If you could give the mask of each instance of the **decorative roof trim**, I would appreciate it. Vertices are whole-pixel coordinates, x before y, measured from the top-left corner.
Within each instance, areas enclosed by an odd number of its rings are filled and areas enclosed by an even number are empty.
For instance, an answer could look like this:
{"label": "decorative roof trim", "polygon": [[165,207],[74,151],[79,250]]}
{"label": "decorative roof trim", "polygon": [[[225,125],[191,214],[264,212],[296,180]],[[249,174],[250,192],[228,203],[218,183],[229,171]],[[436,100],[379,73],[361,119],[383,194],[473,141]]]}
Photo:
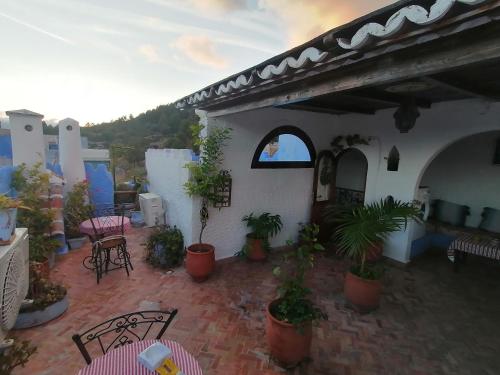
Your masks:
{"label": "decorative roof trim", "polygon": [[487,0],[437,0],[430,8],[429,12],[421,6],[417,5],[406,6],[395,13],[390,17],[384,26],[378,23],[370,23],[366,24],[359,29],[350,40],[343,38],[337,38],[338,45],[344,49],[353,50],[358,50],[363,48],[374,39],[386,39],[390,38],[399,32],[405,25],[408,22],[421,26],[425,26],[438,21],[444,17],[453,7],[457,3],[473,6],[484,2]]}
{"label": "decorative roof trim", "polygon": [[[384,26],[375,22],[368,23],[360,27],[351,38],[336,38],[335,34],[339,33],[347,24],[324,34],[323,40],[332,38],[335,46],[331,47],[325,41],[321,45],[317,44],[317,38],[308,43],[309,47],[305,48],[298,57],[286,56],[277,65],[270,63],[262,67],[256,66],[252,71],[248,70],[243,72],[235,78],[231,77],[224,82],[208,87],[181,99],[176,104],[176,108],[183,108],[187,106],[196,106],[201,102],[255,87],[263,82],[284,76],[291,70],[298,70],[321,63],[328,57],[335,59],[340,59],[347,53],[354,53],[378,39],[390,39],[402,31],[408,22],[418,26],[427,26],[440,20],[450,13],[453,7],[458,4],[475,6],[490,0],[435,0],[428,12],[422,5],[407,5],[391,15]],[[329,52],[310,45],[314,43],[317,46],[327,46]],[[335,50],[338,55],[333,55]],[[371,16],[367,15],[364,19]],[[293,54],[296,55],[296,49]],[[413,0],[417,2],[421,0]]]}

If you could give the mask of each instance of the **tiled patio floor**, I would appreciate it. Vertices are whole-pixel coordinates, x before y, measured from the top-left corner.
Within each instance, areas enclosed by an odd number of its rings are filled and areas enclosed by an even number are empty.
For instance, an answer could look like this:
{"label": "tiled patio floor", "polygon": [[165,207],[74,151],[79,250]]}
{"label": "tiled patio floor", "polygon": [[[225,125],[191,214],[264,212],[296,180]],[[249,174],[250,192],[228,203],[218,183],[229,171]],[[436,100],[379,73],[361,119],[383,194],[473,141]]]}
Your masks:
{"label": "tiled patio floor", "polygon": [[[389,267],[385,281],[385,290],[380,311],[362,316],[345,308],[341,290],[346,263],[332,258],[321,258],[313,278],[318,303],[328,312],[331,319],[314,329],[312,362],[293,373],[300,374],[475,374],[500,374],[500,324],[500,267],[478,259],[470,259],[461,273],[454,274],[444,256],[430,254],[406,268]],[[147,231],[132,230],[128,236],[135,269],[128,279],[123,269],[105,276],[100,285],[96,285],[94,275],[81,266],[81,260],[89,251],[89,246],[60,258],[51,278],[63,282],[69,289],[70,308],[62,317],[43,326],[15,332],[19,337],[32,340],[38,347],[38,352],[24,369],[15,370],[15,374],[73,374],[85,364],[71,339],[72,334],[119,314],[137,310],[143,301],[159,302],[162,307],[176,306],[180,311],[165,335],[177,341],[197,358],[205,374],[278,374],[284,372],[269,362],[264,330],[264,306],[273,297],[275,281],[271,273],[273,263],[253,264],[242,261],[220,264],[215,275],[203,284],[194,284],[182,268],[170,274],[153,269],[142,261],[142,244]]]}

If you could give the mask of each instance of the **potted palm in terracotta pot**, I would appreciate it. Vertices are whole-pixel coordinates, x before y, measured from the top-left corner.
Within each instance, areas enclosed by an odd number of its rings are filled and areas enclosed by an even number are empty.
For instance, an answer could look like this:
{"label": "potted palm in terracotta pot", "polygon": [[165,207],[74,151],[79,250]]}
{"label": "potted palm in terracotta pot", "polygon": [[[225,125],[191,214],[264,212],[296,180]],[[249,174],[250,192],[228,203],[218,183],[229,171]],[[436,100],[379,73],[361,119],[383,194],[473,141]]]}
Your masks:
{"label": "potted palm in terracotta pot", "polygon": [[214,128],[207,137],[201,138],[198,135],[203,127],[201,126],[196,126],[192,128],[195,136],[195,146],[199,147],[201,152],[199,161],[187,164],[186,167],[190,172],[190,177],[184,186],[186,193],[191,197],[195,196],[201,198],[200,220],[201,226],[198,243],[190,245],[187,249],[186,254],[186,265],[187,271],[195,281],[200,282],[206,280],[213,271],[215,267],[215,249],[213,245],[207,243],[203,243],[202,238],[209,219],[209,205],[213,206],[221,202],[221,197],[219,193],[230,177],[229,173],[225,173],[221,168],[223,161],[223,149],[226,141],[230,139],[230,128]]}
{"label": "potted palm in terracotta pot", "polygon": [[246,243],[240,253],[241,255],[246,256],[249,260],[260,261],[265,260],[270,250],[269,237],[274,236],[280,232],[283,226],[280,215],[272,215],[266,212],[258,216],[257,216],[252,213],[243,217],[242,221],[246,223],[251,230],[252,231],[246,235]]}
{"label": "potted palm in terracotta pot", "polygon": [[381,201],[365,205],[347,208],[329,207],[326,212],[327,217],[331,218],[339,224],[334,234],[338,249],[354,260],[354,264],[346,275],[344,287],[344,293],[347,300],[354,308],[361,312],[368,312],[378,308],[382,289],[381,279],[382,275],[382,270],[379,264],[370,262],[369,256],[373,253],[373,247],[381,248],[390,234],[406,228],[409,220],[419,220],[420,211],[413,203],[397,201]]}
{"label": "potted palm in terracotta pot", "polygon": [[327,315],[320,310],[309,298],[311,291],[305,284],[306,271],[313,267],[316,253],[325,249],[317,240],[319,225],[307,225],[302,228],[300,233],[299,246],[293,246],[293,250],[284,256],[284,265],[275,268],[273,272],[282,281],[278,287],[278,298],[269,304],[266,313],[266,333],[271,355],[278,362],[286,367],[293,367],[309,357],[312,338],[312,323],[321,319],[327,319]]}
{"label": "potted palm in terracotta pot", "polygon": [[72,190],[67,193],[64,205],[64,216],[65,234],[69,245],[72,250],[78,249],[82,246],[86,239],[85,235],[82,235],[79,228],[81,223],[90,217],[91,208],[89,204],[87,204],[88,200],[88,186],[87,182],[83,181],[77,183],[73,186]]}

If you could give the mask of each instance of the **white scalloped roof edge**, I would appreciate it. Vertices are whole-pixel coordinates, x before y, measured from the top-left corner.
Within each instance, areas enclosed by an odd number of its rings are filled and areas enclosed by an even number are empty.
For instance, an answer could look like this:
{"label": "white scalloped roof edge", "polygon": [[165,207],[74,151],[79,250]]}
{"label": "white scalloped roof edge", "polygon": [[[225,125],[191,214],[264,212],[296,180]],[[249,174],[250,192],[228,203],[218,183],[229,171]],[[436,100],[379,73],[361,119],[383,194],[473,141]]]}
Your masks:
{"label": "white scalloped roof edge", "polygon": [[337,38],[338,45],[345,49],[357,50],[362,48],[369,43],[371,39],[376,38],[382,39],[391,37],[403,28],[404,24],[408,21],[414,24],[424,26],[436,22],[446,15],[456,3],[461,3],[473,6],[484,2],[487,0],[437,0],[430,8],[429,12],[423,7],[416,5],[410,5],[399,10],[390,17],[384,26],[378,23],[370,23],[366,24],[359,29],[350,40],[343,38]]}
{"label": "white scalloped roof edge", "polygon": [[289,56],[285,58],[277,65],[269,64],[259,71],[255,71],[249,74],[248,79],[244,74],[239,75],[235,80],[230,80],[225,83],[220,84],[217,88],[212,87],[208,90],[204,90],[197,92],[189,97],[188,99],[177,104],[177,107],[181,108],[188,104],[193,104],[202,101],[215,95],[219,96],[224,94],[228,94],[233,91],[242,89],[252,85],[254,81],[255,73],[262,79],[265,80],[285,74],[290,69],[299,69],[304,67],[309,63],[318,63],[325,59],[329,54],[314,47],[309,47],[303,50],[297,59]]}

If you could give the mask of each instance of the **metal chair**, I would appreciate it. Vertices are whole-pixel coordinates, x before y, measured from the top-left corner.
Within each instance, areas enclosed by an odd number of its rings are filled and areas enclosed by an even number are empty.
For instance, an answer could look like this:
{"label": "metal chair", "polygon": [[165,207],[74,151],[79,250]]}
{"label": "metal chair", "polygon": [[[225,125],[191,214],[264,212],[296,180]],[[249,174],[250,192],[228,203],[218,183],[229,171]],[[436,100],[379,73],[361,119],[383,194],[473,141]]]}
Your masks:
{"label": "metal chair", "polygon": [[[95,271],[98,285],[104,273],[116,269],[125,268],[128,277],[129,275],[129,269],[133,270],[129,252],[128,253],[126,239],[124,235],[124,229],[125,211],[116,208],[110,205],[104,206],[95,206],[91,212],[90,219],[94,233],[90,238],[92,242],[92,251],[91,255],[84,258],[83,265],[88,269]],[[113,257],[113,250],[117,251]]]}
{"label": "metal chair", "polygon": [[158,331],[155,337],[156,341],[160,339],[174,318],[177,313],[177,308],[170,311],[145,311],[135,312],[115,317],[100,324],[88,330],[81,334],[76,334],[71,337],[79,349],[87,364],[91,363],[92,359],[87,348],[91,343],[96,343],[97,353],[101,352],[103,356],[111,349],[117,348],[138,341],[145,340],[147,335],[153,333],[156,327]]}

